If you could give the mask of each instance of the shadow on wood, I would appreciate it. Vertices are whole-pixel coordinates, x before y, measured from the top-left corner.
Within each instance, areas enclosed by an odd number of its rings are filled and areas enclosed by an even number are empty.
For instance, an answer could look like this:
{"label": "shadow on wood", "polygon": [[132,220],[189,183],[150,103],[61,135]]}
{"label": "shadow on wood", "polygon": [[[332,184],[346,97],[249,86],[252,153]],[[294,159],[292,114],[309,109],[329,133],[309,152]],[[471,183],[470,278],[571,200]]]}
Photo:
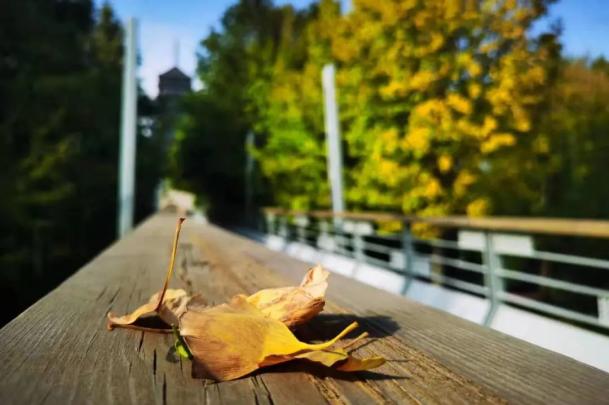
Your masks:
{"label": "shadow on wood", "polygon": [[357,322],[359,326],[356,333],[351,334],[353,337],[362,332],[368,332],[369,338],[381,338],[392,335],[400,329],[399,324],[390,317],[382,315],[362,316],[358,316],[354,314],[331,314],[321,313],[314,318],[305,325],[296,329],[296,335],[307,341],[314,340],[328,340],[332,338],[345,327],[353,322]]}
{"label": "shadow on wood", "polygon": [[343,372],[304,360],[297,360],[260,369],[250,375],[289,373],[308,373],[320,378],[331,378],[354,382],[358,381],[389,380],[399,380],[410,379],[411,375],[393,375],[371,371],[349,372]]}

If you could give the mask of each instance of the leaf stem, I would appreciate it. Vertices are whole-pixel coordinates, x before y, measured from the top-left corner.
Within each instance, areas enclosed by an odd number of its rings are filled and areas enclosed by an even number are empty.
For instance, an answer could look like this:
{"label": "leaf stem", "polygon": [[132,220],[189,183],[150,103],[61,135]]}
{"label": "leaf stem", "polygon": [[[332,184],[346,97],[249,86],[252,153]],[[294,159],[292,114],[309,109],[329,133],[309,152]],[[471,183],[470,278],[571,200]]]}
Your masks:
{"label": "leaf stem", "polygon": [[342,346],[341,349],[345,350],[350,347],[351,347],[356,344],[364,338],[368,336],[368,332],[364,332],[358,336],[348,343]]}
{"label": "leaf stem", "polygon": [[157,313],[163,301],[164,297],[166,291],[173,272],[177,250],[177,248],[181,227],[185,219],[184,217],[180,217],[177,222],[176,227],[172,248],[170,260],[168,269],[159,299],[159,301],[155,309]]}
{"label": "leaf stem", "polygon": [[357,322],[353,322],[348,326],[334,338],[326,342],[317,344],[309,344],[308,347],[309,350],[321,350],[325,349],[330,346],[350,332],[358,327],[358,323]]}

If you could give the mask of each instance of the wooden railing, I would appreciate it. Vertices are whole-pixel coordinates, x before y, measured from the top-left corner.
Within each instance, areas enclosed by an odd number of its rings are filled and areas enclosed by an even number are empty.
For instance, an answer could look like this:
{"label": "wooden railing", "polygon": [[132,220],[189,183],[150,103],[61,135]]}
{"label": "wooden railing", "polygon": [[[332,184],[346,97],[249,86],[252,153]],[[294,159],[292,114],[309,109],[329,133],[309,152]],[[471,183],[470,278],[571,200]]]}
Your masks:
{"label": "wooden railing", "polygon": [[[266,404],[369,403],[523,403],[604,403],[609,397],[609,374],[571,359],[391,294],[372,288],[336,274],[331,275],[325,311],[297,333],[304,340],[324,339],[354,320],[371,335],[359,350],[361,355],[381,355],[389,361],[373,373],[343,374],[297,362],[270,367],[235,381],[216,383],[191,378],[191,364],[172,354],[172,336],[132,330],[106,331],[106,314],[110,309],[118,313],[125,313],[140,304],[161,287],[171,245],[176,215],[160,212],[105,251],[57,288],[0,330],[0,404],[69,403],[165,404],[172,403],[262,403]],[[307,268],[306,264],[214,226],[187,220],[183,227],[173,287],[199,293],[211,304],[225,302],[238,293],[251,293],[262,288],[293,285],[301,279]]]}

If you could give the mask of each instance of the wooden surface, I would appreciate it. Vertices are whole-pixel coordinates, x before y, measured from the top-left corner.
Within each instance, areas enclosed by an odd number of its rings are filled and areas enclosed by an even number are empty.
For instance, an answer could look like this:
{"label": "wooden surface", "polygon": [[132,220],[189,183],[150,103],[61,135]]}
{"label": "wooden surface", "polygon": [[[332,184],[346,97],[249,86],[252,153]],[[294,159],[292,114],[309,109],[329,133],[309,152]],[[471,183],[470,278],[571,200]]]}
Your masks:
{"label": "wooden surface", "polygon": [[425,223],[446,228],[461,228],[497,232],[507,232],[581,237],[600,238],[609,238],[609,221],[604,220],[525,217],[475,217],[457,216],[435,217],[420,217],[381,212],[343,212],[334,214],[330,211],[293,211],[272,207],[268,207],[263,210],[269,214],[294,216],[305,215],[323,219],[337,217],[359,221],[381,222],[394,221],[403,221],[409,223]]}
{"label": "wooden surface", "polygon": [[[502,334],[334,274],[330,276],[329,299],[323,315],[298,332],[302,339],[318,340],[334,334],[355,318],[373,337],[358,351],[360,355],[381,355],[390,360],[375,373],[341,374],[297,362],[272,367],[240,380],[222,383],[191,379],[189,362],[176,359],[171,352],[172,336],[131,330],[106,331],[105,316],[109,309],[123,314],[145,301],[160,288],[168,259],[175,218],[169,214],[157,214],[124,239],[108,249],[59,287],[0,330],[0,404],[75,403],[157,403],[161,404],[202,403],[293,404],[340,403],[366,404],[377,403],[545,403],[609,403],[609,374]],[[236,293],[250,293],[262,288],[295,284],[308,268],[306,264],[269,250],[258,244],[210,225],[200,225],[187,221],[184,228],[173,285],[201,293],[212,304],[221,303]]]}

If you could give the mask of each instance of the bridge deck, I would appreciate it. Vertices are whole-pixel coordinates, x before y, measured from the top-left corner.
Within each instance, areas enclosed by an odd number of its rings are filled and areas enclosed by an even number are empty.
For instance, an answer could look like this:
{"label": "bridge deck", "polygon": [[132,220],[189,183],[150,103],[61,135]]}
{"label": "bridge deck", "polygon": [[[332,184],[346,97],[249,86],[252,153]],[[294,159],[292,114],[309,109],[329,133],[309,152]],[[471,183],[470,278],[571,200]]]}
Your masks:
{"label": "bridge deck", "polygon": [[[163,212],[152,217],[127,237],[113,245],[59,287],[0,330],[0,404],[63,403],[281,403],[440,403],[609,403],[609,374],[516,339],[334,274],[330,277],[329,298],[324,313],[299,333],[302,338],[318,339],[330,336],[354,319],[374,338],[360,350],[362,355],[375,353],[390,360],[374,373],[340,374],[296,362],[272,367],[237,381],[218,383],[190,378],[190,362],[176,360],[169,352],[172,336],[129,330],[106,331],[105,315],[108,311],[125,312],[146,301],[160,286],[168,258],[175,217]],[[297,283],[306,270],[307,265],[216,227],[187,221],[184,227],[173,285],[201,293],[211,303],[221,303],[237,293],[251,293],[259,289]]]}

